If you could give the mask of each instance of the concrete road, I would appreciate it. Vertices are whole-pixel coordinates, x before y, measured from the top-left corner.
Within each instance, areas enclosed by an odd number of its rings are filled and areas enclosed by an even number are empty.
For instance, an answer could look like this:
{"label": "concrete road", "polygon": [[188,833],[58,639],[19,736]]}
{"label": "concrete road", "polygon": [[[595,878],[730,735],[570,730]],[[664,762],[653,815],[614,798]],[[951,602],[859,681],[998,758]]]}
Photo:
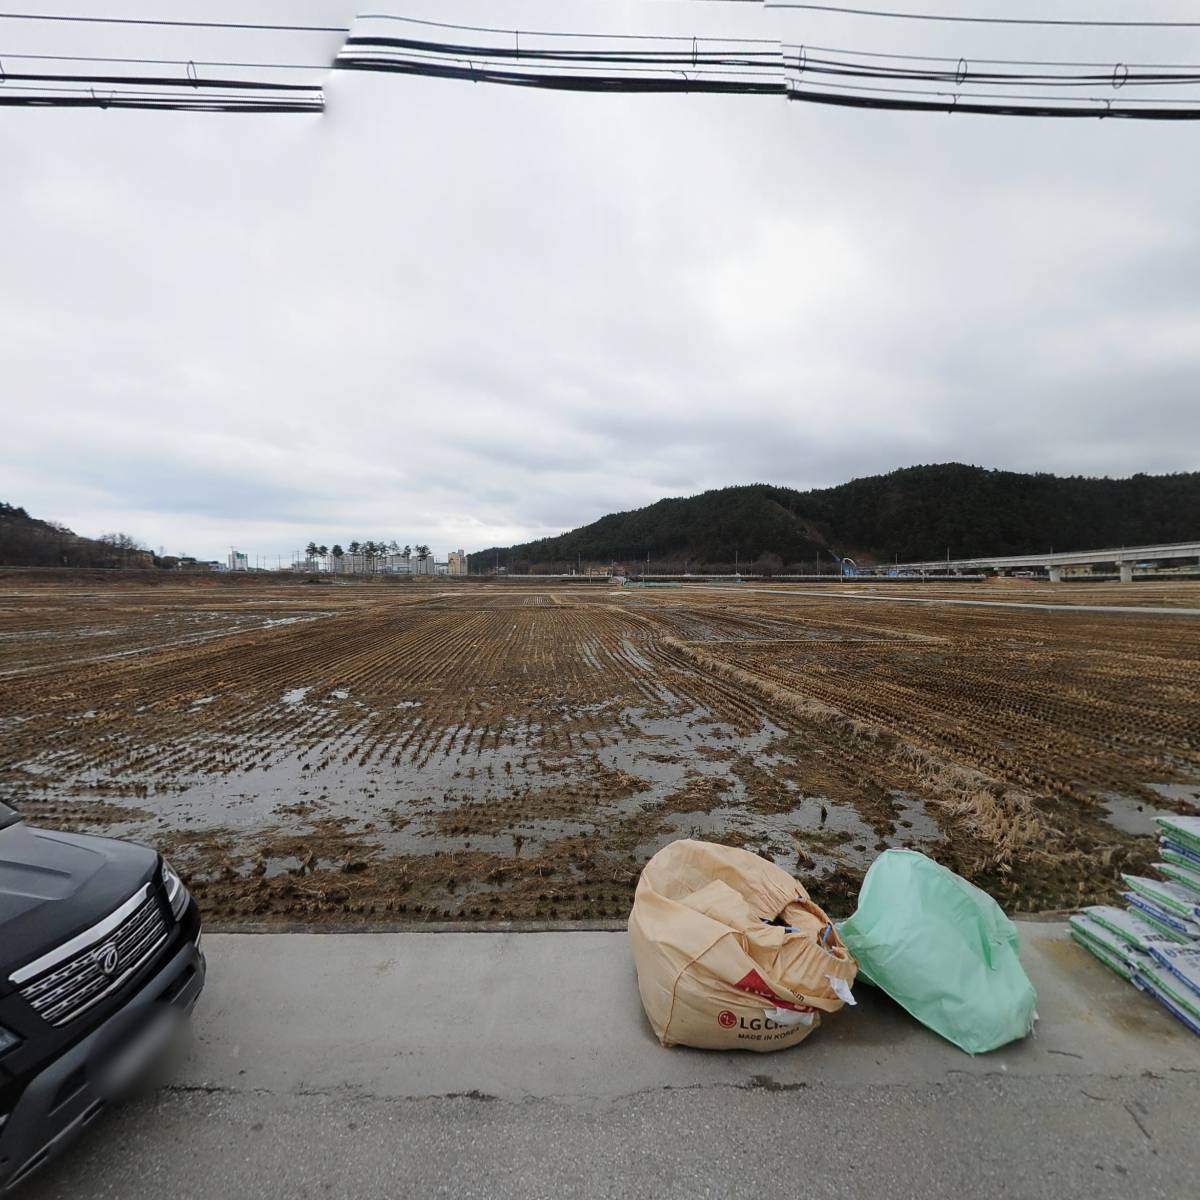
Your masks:
{"label": "concrete road", "polygon": [[197,1014],[195,1046],[169,1087],[101,1119],[73,1153],[28,1185],[27,1197],[263,1197],[659,1197],[738,1196],[1171,1197],[1195,1196],[1200,1122],[1200,1041],[1071,943],[1062,924],[1024,923],[1023,954],[1039,992],[1041,1023],[1036,1037],[974,1060],[920,1027],[876,991],[861,985],[859,1007],[834,1015],[803,1045],[777,1054],[715,1053],[659,1048],[642,1015],[623,933],[224,935],[207,938],[210,983]]}

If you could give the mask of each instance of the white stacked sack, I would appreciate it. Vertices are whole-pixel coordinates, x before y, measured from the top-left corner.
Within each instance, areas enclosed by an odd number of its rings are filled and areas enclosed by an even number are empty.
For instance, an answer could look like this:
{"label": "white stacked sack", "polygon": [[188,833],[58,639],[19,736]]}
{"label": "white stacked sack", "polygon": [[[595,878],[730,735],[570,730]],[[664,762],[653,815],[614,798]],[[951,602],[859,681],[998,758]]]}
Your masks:
{"label": "white stacked sack", "polygon": [[1125,910],[1109,906],[1093,906],[1070,918],[1071,936],[1105,964],[1155,999],[1196,1034],[1200,1034],[1200,817],[1167,815],[1155,818],[1160,830],[1160,862],[1153,864],[1163,879],[1128,875],[1122,876],[1129,890],[1123,893],[1128,905]]}

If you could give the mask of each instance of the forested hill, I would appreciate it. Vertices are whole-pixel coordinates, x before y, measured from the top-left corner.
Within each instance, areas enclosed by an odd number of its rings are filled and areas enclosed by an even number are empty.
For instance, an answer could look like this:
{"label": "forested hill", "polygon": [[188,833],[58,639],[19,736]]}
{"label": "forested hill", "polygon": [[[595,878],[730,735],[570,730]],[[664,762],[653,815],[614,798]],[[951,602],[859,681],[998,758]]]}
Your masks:
{"label": "forested hill", "polygon": [[729,487],[689,497],[664,499],[642,509],[610,515],[560,536],[511,547],[487,549],[471,556],[471,571],[489,571],[496,563],[513,572],[566,569],[582,564],[645,564],[648,554],[655,570],[686,563],[692,571],[740,565],[775,570],[810,566],[820,557],[830,563],[830,551],[866,561],[909,560],[981,554],[1011,554],[1189,540],[1200,535],[1200,472],[1118,479],[1014,473],[952,463],[912,467],[807,492],[763,484]]}
{"label": "forested hill", "polygon": [[33,517],[22,507],[0,501],[0,566],[24,566],[123,567],[152,565],[153,555],[126,534],[110,534],[98,539],[81,537],[62,525]]}

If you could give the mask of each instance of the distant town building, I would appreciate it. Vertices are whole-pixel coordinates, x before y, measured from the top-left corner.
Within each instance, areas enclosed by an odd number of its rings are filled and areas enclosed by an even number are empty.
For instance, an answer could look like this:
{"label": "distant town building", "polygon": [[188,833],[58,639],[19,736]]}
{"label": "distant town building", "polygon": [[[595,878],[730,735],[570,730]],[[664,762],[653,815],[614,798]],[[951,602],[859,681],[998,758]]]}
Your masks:
{"label": "distant town building", "polygon": [[[436,560],[432,553],[424,558],[411,551],[406,557],[403,553],[387,553],[371,555],[359,553],[347,553],[336,559],[327,559],[324,567],[318,560],[308,559],[306,565],[308,569],[326,569],[342,575],[444,575],[452,573],[448,562]],[[462,559],[461,573],[466,573],[465,554]]]}
{"label": "distant town building", "polygon": [[466,575],[468,572],[467,558],[463,551],[460,547],[457,551],[450,551],[448,557],[448,574],[452,576],[461,575]]}
{"label": "distant town building", "polygon": [[249,569],[248,564],[248,555],[231,549],[228,558],[228,569],[231,571],[246,571]]}

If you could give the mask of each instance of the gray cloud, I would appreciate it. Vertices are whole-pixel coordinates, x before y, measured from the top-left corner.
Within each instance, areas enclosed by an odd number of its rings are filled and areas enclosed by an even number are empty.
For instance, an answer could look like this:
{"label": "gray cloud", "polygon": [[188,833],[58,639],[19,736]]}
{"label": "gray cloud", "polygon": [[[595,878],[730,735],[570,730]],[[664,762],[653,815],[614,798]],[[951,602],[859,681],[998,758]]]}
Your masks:
{"label": "gray cloud", "polygon": [[[232,543],[273,555],[305,543],[374,535],[473,547],[553,532],[666,495],[757,479],[811,487],[918,461],[957,459],[1018,469],[1100,473],[1195,469],[1200,442],[1197,169],[1187,128],[853,113],[742,98],[570,96],[427,80],[335,76],[324,119],[7,111],[0,120],[5,240],[0,316],[2,496],[89,533],[120,527],[167,547],[213,556]],[[604,6],[622,28],[751,30],[758,15],[712,5]],[[601,20],[594,4],[512,5],[553,28]],[[1046,55],[1110,54],[1112,41],[1045,36]],[[808,23],[803,31],[867,45],[865,28]],[[1169,59],[1187,61],[1200,41],[1174,35]],[[913,30],[888,31],[887,48],[924,44]],[[350,5],[313,2],[313,19],[327,20]],[[967,35],[937,32],[947,53]],[[1008,53],[1016,33],[985,43]],[[464,19],[487,9],[463,0]]]}

